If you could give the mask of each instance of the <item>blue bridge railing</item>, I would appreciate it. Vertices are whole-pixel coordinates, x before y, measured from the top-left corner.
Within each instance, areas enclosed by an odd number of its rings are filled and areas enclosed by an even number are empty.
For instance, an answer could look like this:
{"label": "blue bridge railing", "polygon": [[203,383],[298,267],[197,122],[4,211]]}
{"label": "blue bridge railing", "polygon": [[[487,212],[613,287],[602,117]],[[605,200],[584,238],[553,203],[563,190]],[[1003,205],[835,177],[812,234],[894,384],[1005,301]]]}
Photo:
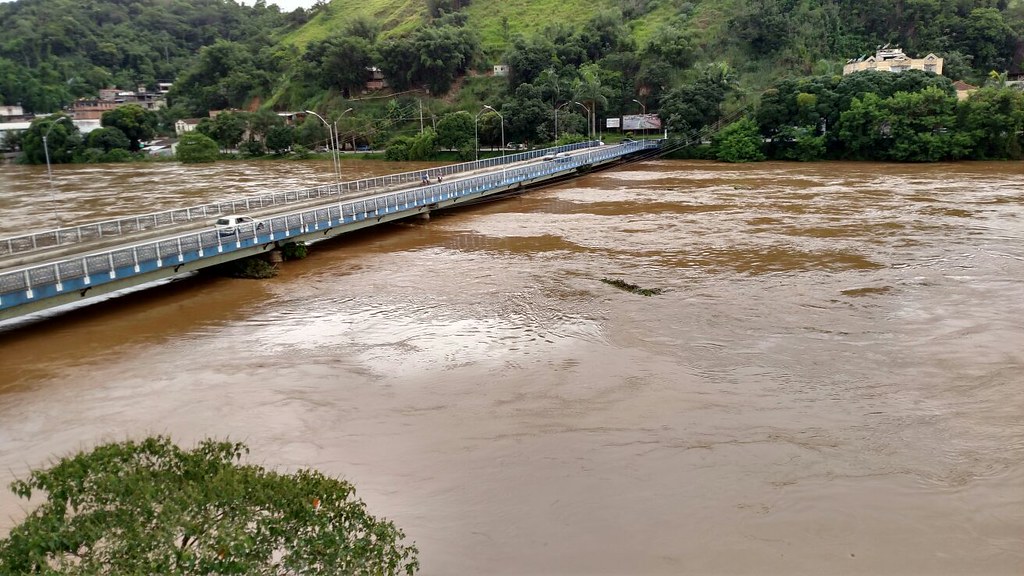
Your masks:
{"label": "blue bridge railing", "polygon": [[[348,195],[419,183],[424,170],[408,172],[305,189],[256,195],[196,206],[79,225],[73,227],[53,229],[0,239],[0,258],[98,240],[126,236],[137,233],[210,220],[221,214],[244,213],[320,199],[340,198]],[[535,150],[470,162],[443,166],[429,169],[430,173],[446,176],[538,158],[552,153],[578,150],[598,145],[598,141],[588,141],[552,148]]]}
{"label": "blue bridge railing", "polygon": [[484,175],[340,202],[257,220],[253,223],[239,226],[230,234],[214,228],[149,242],[143,242],[55,262],[28,267],[0,274],[0,310],[72,291],[86,291],[93,286],[170,267],[176,271],[184,264],[258,245],[277,242],[316,231],[372,219],[379,219],[389,214],[429,208],[438,203],[476,196],[540,177],[566,172],[583,165],[605,162],[639,151],[659,147],[660,141],[641,140],[598,149],[592,149],[528,166],[510,168]]}

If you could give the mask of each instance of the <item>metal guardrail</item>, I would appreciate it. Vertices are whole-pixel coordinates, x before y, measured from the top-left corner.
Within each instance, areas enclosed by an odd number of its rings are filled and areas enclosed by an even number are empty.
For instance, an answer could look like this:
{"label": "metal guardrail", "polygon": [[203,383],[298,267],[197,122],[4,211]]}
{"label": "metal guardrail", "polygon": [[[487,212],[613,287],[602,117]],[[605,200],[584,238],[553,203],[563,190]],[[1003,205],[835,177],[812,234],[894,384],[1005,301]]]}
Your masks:
{"label": "metal guardrail", "polygon": [[221,214],[245,213],[261,209],[298,203],[395,186],[419,183],[424,172],[445,176],[533,159],[552,153],[582,149],[598,145],[598,141],[588,141],[552,148],[535,150],[470,162],[365,179],[337,184],[293,191],[257,195],[196,206],[79,225],[67,228],[60,228],[0,239],[0,257],[29,253],[36,251],[155,230],[164,227],[210,220]]}
{"label": "metal guardrail", "polygon": [[144,273],[263,243],[272,242],[322,229],[431,205],[443,201],[482,193],[500,186],[507,186],[580,166],[608,160],[641,150],[659,148],[660,141],[640,140],[527,166],[507,169],[491,174],[341,202],[259,220],[250,224],[236,227],[233,233],[226,235],[215,229],[190,233],[157,241],[136,244],[0,274],[0,310],[72,290],[79,290],[127,276]]}

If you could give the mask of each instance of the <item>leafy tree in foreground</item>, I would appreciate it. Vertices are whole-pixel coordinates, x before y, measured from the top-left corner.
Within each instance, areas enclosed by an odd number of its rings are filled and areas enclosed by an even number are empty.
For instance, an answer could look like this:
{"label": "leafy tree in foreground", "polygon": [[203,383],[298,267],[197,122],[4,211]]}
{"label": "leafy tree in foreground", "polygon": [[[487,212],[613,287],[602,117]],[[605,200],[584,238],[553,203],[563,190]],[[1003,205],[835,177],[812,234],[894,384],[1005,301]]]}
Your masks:
{"label": "leafy tree in foreground", "polygon": [[61,460],[48,469],[33,471],[27,479],[13,482],[12,490],[23,499],[41,491],[47,499],[0,543],[0,574],[38,573],[68,575],[135,574],[191,575],[252,574],[266,575],[413,574],[418,568],[416,546],[400,544],[405,535],[389,521],[379,520],[368,514],[351,484],[307,469],[286,475],[239,462],[248,449],[244,444],[207,440],[190,450],[181,449],[164,436],[109,444]]}

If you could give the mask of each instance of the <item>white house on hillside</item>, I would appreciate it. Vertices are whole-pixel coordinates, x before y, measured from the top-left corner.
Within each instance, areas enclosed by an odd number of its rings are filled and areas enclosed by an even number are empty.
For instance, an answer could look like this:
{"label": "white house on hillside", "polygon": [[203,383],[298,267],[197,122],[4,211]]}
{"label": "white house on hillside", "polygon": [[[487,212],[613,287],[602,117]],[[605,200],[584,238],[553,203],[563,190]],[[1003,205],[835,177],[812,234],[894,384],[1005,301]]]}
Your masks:
{"label": "white house on hillside", "polygon": [[923,58],[908,58],[899,47],[890,48],[888,44],[879,48],[873,56],[862,56],[858,58],[849,60],[844,66],[843,71],[844,75],[863,70],[870,70],[890,72],[900,72],[913,69],[942,74],[943,59],[931,53]]}
{"label": "white house on hillside", "polygon": [[189,118],[185,119],[179,119],[175,124],[175,130],[177,135],[180,136],[185,133],[193,131],[202,119],[198,118]]}

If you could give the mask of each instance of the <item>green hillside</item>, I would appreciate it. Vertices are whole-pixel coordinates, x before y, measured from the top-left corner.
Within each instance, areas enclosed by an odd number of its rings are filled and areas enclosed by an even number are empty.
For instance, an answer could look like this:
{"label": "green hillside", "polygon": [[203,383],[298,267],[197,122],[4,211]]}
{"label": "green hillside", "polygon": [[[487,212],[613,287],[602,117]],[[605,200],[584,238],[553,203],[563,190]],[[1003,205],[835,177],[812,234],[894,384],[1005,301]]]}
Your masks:
{"label": "green hillside", "polygon": [[[173,80],[167,103],[151,122],[166,134],[178,119],[230,110],[198,128],[228,150],[245,144],[247,153],[322,146],[324,125],[312,114],[299,126],[287,125],[277,113],[316,110],[332,128],[336,122],[347,146],[387,146],[393,158],[426,159],[439,147],[470,154],[467,134],[485,144],[534,143],[598,137],[620,117],[644,112],[656,115],[667,129],[689,142],[704,142],[708,133],[742,115],[754,116],[729,134],[736,142],[719,149],[756,151],[761,138],[771,138],[773,157],[807,159],[826,156],[908,161],[1019,156],[1016,127],[1023,116],[1020,92],[1007,91],[1024,58],[1024,0],[659,0],[333,0],[285,14],[263,2],[247,8],[229,0],[21,0],[0,5],[7,33],[0,41],[0,104],[21,104],[27,113],[54,113],[111,85],[130,90]],[[934,53],[944,59],[942,76],[921,70],[892,75],[842,75],[844,61],[870,54],[882,45],[899,46],[909,58]],[[66,158],[106,158],[121,139],[113,132],[84,141],[69,134]],[[993,88],[964,106],[958,103],[951,79]],[[492,75],[493,65],[507,64],[508,75]],[[895,148],[893,134],[906,134]]]}
{"label": "green hillside", "polygon": [[357,18],[369,18],[380,26],[384,36],[398,36],[411,32],[423,23],[428,14],[427,7],[423,0],[332,0],[323,8],[316,11],[312,19],[301,28],[282,37],[282,43],[302,48],[311,42],[325,39],[344,29],[348,23]]}

